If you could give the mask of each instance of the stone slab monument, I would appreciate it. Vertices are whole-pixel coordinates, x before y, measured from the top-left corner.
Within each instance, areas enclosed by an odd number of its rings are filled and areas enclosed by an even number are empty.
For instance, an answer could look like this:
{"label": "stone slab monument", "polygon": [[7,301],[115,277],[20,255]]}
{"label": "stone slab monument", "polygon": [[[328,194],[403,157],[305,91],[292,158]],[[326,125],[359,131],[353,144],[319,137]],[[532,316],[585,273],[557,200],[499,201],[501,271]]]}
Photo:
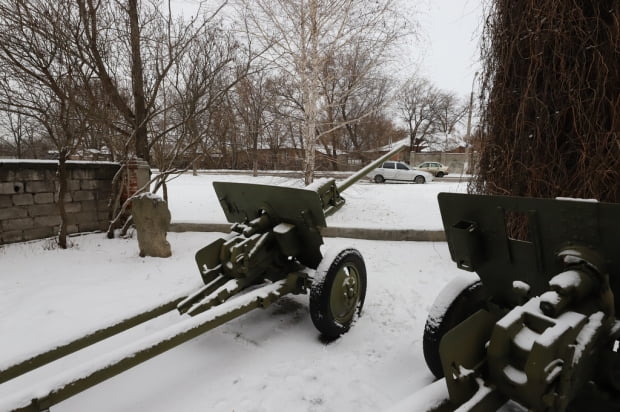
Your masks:
{"label": "stone slab monument", "polygon": [[132,201],[132,213],[137,232],[138,241],[141,257],[149,256],[156,257],[168,257],[172,256],[170,244],[166,239],[167,232],[171,221],[171,215],[167,205],[163,198],[152,193],[144,193],[135,197]]}

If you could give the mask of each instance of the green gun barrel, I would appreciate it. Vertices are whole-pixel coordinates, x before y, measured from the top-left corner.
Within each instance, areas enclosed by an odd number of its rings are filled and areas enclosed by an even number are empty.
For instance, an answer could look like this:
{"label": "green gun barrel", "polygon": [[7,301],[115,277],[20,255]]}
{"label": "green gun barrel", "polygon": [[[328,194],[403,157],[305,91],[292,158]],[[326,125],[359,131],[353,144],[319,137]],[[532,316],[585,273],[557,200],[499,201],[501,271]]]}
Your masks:
{"label": "green gun barrel", "polygon": [[335,179],[325,179],[318,181],[314,184],[308,186],[307,189],[316,191],[320,196],[325,216],[330,216],[344,205],[345,200],[340,194],[355,183],[363,178],[374,169],[379,166],[385,161],[389,159],[408,147],[407,145],[401,145],[390,151],[356,172],[339,184],[336,184]]}
{"label": "green gun barrel", "polygon": [[408,145],[404,144],[397,147],[382,156],[361,169],[348,178],[337,186],[338,191],[341,192],[345,190],[368,174],[370,172],[384,162],[408,147]]}

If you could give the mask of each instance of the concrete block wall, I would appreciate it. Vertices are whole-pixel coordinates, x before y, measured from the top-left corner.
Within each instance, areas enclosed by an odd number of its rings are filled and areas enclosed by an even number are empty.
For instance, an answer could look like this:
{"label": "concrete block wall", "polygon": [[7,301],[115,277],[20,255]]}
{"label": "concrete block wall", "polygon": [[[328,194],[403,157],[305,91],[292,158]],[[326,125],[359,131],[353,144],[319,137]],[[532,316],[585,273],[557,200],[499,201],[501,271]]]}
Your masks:
{"label": "concrete block wall", "polygon": [[[58,163],[54,161],[20,160],[0,160],[0,244],[4,244],[55,236],[59,230],[60,220],[57,203],[58,199],[56,174]],[[74,233],[108,229],[108,212],[107,205],[111,191],[111,182],[120,165],[116,163],[106,162],[83,162],[71,161],[67,163],[69,179],[65,205],[68,217],[68,233]]]}

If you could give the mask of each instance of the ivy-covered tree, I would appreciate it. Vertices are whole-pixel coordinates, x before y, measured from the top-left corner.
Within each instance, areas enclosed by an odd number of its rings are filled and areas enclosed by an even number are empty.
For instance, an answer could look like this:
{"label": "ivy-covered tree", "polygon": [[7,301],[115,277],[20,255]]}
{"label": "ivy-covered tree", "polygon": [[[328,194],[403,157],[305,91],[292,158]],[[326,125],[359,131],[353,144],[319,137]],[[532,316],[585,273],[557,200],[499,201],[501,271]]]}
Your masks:
{"label": "ivy-covered tree", "polygon": [[482,56],[485,64],[482,82],[481,154],[478,173],[470,188],[470,192],[541,197],[558,197],[595,198],[601,201],[620,202],[620,30],[620,3],[614,0],[589,1],[540,0],[535,2],[517,2],[510,0],[492,0],[483,35]]}

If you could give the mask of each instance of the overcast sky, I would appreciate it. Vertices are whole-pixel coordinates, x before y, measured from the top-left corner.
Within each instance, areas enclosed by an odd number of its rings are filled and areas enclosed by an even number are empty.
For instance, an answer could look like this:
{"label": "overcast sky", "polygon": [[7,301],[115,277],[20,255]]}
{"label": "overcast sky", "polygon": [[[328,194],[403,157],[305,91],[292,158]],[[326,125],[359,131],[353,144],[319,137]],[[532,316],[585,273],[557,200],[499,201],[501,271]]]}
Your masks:
{"label": "overcast sky", "polygon": [[[463,98],[468,98],[471,91],[474,72],[481,70],[478,61],[478,47],[482,15],[482,0],[402,0],[413,6],[417,11],[415,18],[420,24],[419,40],[411,45],[410,50],[403,50],[405,62],[397,69],[402,79],[408,78],[416,72],[430,79],[436,86],[445,91],[453,91]],[[188,13],[195,12],[199,0],[173,0],[172,4],[173,10]],[[207,4],[213,6],[220,3],[208,0]]]}
{"label": "overcast sky", "polygon": [[480,70],[479,57],[479,39],[481,30],[482,10],[482,0],[431,0],[419,8],[420,12],[419,18],[421,27],[420,40],[423,56],[418,62],[420,73],[432,80],[438,88],[448,91],[455,91],[462,97],[468,97],[472,86],[472,82],[475,72]]}

